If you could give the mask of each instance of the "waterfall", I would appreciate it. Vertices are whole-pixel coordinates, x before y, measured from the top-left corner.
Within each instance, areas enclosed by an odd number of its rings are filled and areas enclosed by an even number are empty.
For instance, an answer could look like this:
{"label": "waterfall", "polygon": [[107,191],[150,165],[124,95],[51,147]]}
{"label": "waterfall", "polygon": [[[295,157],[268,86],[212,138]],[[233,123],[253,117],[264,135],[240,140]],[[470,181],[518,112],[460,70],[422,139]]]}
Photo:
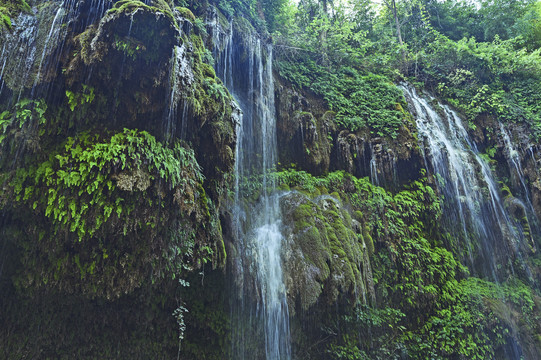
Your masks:
{"label": "waterfall", "polygon": [[283,238],[281,232],[281,215],[274,182],[267,174],[276,165],[277,149],[274,92],[272,73],[272,46],[264,44],[256,35],[237,34],[231,24],[228,30],[224,30],[221,37],[217,28],[213,36],[215,41],[216,71],[239,104],[243,113],[237,125],[237,137],[235,175],[235,196],[232,208],[236,255],[232,263],[232,270],[236,285],[238,301],[233,305],[232,316],[239,320],[233,324],[232,359],[249,359],[286,360],[291,358],[289,339],[289,318],[286,291],[283,279],[281,252]]}
{"label": "waterfall", "polygon": [[534,222],[538,222],[535,218],[535,212],[529,193],[521,163],[519,151],[515,147],[508,132],[502,123],[500,123],[500,131],[503,141],[507,160],[511,175],[512,185],[516,188],[520,188],[520,190],[527,206],[529,211],[528,215],[532,217]]}
{"label": "waterfall", "polygon": [[531,240],[524,235],[528,233],[518,220],[510,212],[505,200],[500,194],[499,186],[489,166],[480,153],[468,134],[458,114],[449,107],[438,103],[433,98],[420,96],[413,88],[403,85],[402,88],[410,104],[410,110],[414,113],[421,147],[424,151],[425,164],[435,177],[438,188],[445,198],[444,214],[447,221],[446,227],[459,246],[463,246],[460,250],[475,273],[496,281],[502,277],[501,271],[515,272],[513,260],[517,259],[519,264],[528,272],[521,258],[523,250]]}
{"label": "waterfall", "polygon": [[68,51],[66,40],[71,30],[70,27],[78,26],[78,30],[82,31],[90,24],[100,19],[111,4],[111,0],[94,0],[87,2],[81,2],[74,0],[62,0],[64,1],[53,2],[41,8],[37,9],[35,14],[22,13],[12,20],[13,27],[9,33],[4,34],[0,40],[3,44],[2,51],[0,55],[0,97],[7,86],[16,94],[14,101],[19,101],[24,95],[25,89],[30,89],[30,98],[35,99],[48,95],[51,78],[55,76],[62,54]]}
{"label": "waterfall", "polygon": [[378,173],[378,169],[376,155],[376,154],[371,146],[370,149],[371,156],[370,161],[370,179],[372,183],[376,185],[380,185]]}
{"label": "waterfall", "polygon": [[529,229],[526,236],[530,242],[531,249],[535,249],[535,241],[533,237],[534,234],[541,234],[541,225],[536,215],[522,167],[519,150],[515,148],[508,131],[502,123],[500,123],[500,134],[502,138],[506,157],[511,177],[511,184],[515,190],[519,190],[522,199],[513,198],[513,204],[523,210],[524,214],[523,218],[526,222],[523,226]]}

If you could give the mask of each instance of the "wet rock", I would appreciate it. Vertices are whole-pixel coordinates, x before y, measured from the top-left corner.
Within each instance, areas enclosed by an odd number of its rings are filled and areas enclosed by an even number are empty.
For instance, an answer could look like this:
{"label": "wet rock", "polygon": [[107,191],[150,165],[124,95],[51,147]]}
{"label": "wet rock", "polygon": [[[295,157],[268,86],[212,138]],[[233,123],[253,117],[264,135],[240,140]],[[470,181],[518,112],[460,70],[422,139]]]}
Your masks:
{"label": "wet rock", "polygon": [[151,178],[149,173],[141,169],[137,169],[130,172],[122,172],[111,177],[116,180],[118,188],[125,191],[132,191],[136,190],[140,191],[144,191],[150,187],[151,183]]}
{"label": "wet rock", "polygon": [[286,240],[284,248],[284,274],[286,286],[288,290],[288,301],[290,305],[290,311],[306,311],[320,299],[329,304],[335,303],[340,296],[351,296],[357,292],[364,294],[366,288],[365,277],[362,271],[363,256],[366,248],[362,234],[361,226],[352,219],[346,209],[342,205],[340,200],[330,195],[318,195],[310,196],[297,192],[290,192],[282,197],[280,204],[283,214],[283,234]]}
{"label": "wet rock", "polygon": [[334,121],[332,112],[326,112],[321,106],[321,100],[317,99],[312,95],[302,93],[289,87],[285,84],[278,84],[276,92],[278,145],[279,153],[281,163],[287,166],[293,164],[316,175],[322,174],[329,171],[331,155],[332,141],[331,134],[334,130]]}

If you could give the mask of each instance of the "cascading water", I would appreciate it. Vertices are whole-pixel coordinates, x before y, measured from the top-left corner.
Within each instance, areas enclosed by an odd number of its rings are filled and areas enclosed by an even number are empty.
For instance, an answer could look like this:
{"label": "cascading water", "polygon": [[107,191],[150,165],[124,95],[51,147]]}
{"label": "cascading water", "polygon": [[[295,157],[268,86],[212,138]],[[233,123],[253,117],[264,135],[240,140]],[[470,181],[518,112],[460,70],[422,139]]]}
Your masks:
{"label": "cascading water", "polygon": [[470,138],[459,116],[447,106],[440,104],[433,106],[433,98],[419,96],[413,88],[404,85],[402,88],[410,104],[411,109],[415,116],[419,137],[424,153],[426,168],[432,171],[436,178],[441,192],[445,196],[447,226],[453,237],[465,240],[458,242],[466,245],[463,249],[469,259],[469,264],[477,274],[498,281],[500,271],[508,265],[508,271],[514,272],[513,257],[524,267],[521,257],[521,251],[529,241],[525,236],[523,226],[510,213],[502,198],[497,184],[487,163],[481,156],[475,144]]}
{"label": "cascading water", "polygon": [[375,153],[371,148],[371,156],[369,166],[370,164],[370,179],[373,184],[378,185],[379,185],[379,178],[378,173],[377,160],[375,154]]}
{"label": "cascading water", "polygon": [[[465,262],[469,265],[475,276],[480,276],[497,283],[512,275],[516,275],[517,270],[530,281],[535,281],[523,258],[525,252],[535,252],[535,246],[528,221],[522,220],[526,211],[522,201],[510,195],[503,199],[492,171],[480,154],[475,143],[471,139],[456,112],[447,106],[436,102],[434,98],[421,96],[411,87],[404,85],[402,87],[415,118],[421,147],[424,151],[425,165],[434,176],[439,189],[444,196],[444,211],[446,222],[444,226],[448,231],[455,244],[462,247]],[[504,348],[506,359],[522,359],[522,341],[517,333],[517,338]],[[513,162],[514,151],[511,151],[510,161]],[[523,176],[517,167],[518,176]],[[521,209],[518,216],[516,209]],[[501,300],[505,302],[503,293]]]}
{"label": "cascading water", "polygon": [[[267,174],[276,164],[276,129],[274,109],[274,89],[272,75],[272,48],[254,36],[243,37],[230,26],[222,38],[215,34],[214,38],[216,47],[215,56],[217,60],[216,70],[241,107],[243,113],[237,125],[237,136],[235,178],[235,198],[233,208],[233,217],[237,256],[233,261],[233,269],[239,300],[233,307],[233,317],[240,319],[237,325],[233,324],[233,340],[231,357],[235,359],[249,359],[286,360],[291,358],[289,339],[289,318],[285,285],[283,281],[281,253],[282,235],[280,230],[281,218],[278,197],[274,194],[275,183]],[[248,192],[246,184],[257,183],[256,188]],[[250,199],[255,191],[259,196],[257,203]]]}
{"label": "cascading water", "polygon": [[535,241],[532,234],[541,234],[541,225],[536,215],[525,178],[520,159],[519,150],[515,148],[508,131],[502,123],[500,123],[500,134],[502,138],[508,165],[511,177],[511,183],[514,189],[516,189],[520,192],[522,199],[514,198],[511,205],[522,214],[523,226],[530,231],[525,231],[525,238],[530,241],[529,244],[531,250],[535,250]]}
{"label": "cascading water", "polygon": [[31,89],[30,95],[24,94],[32,99],[47,96],[49,89],[48,79],[55,76],[61,55],[70,49],[65,49],[67,36],[70,31],[70,27],[77,26],[81,32],[90,24],[101,18],[112,3],[110,0],[95,0],[84,2],[73,0],[64,0],[51,3],[39,10],[38,14],[21,13],[13,22],[13,29],[1,39],[4,43],[0,57],[0,96],[2,95],[7,83],[16,96],[14,100],[18,102],[26,89]]}
{"label": "cascading water", "polygon": [[507,160],[510,172],[513,187],[519,189],[524,201],[523,207],[526,209],[528,222],[535,232],[536,233],[541,233],[539,226],[539,219],[537,219],[526,182],[520,159],[519,150],[515,148],[509,134],[504,125],[500,122],[500,133],[503,140]]}

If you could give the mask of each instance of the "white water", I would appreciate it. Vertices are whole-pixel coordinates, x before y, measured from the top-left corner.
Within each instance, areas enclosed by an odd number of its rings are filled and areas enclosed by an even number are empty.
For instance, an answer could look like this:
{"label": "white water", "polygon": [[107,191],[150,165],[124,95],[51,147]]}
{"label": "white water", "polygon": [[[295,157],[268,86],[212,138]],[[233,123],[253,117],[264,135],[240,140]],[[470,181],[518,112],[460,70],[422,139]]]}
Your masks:
{"label": "white water", "polygon": [[177,110],[179,103],[179,91],[182,84],[179,83],[179,79],[177,71],[182,72],[185,66],[186,50],[184,43],[180,46],[173,46],[169,79],[169,86],[170,92],[167,100],[167,104],[164,116],[164,121],[163,132],[165,135],[167,141],[175,135],[177,122],[180,122],[180,138],[184,140],[186,124],[186,110],[187,104],[184,100],[183,109],[181,114],[181,118],[177,120]]}
{"label": "white water", "polygon": [[[36,86],[40,80],[40,77],[45,57],[47,54],[48,47],[51,43],[56,44],[57,39],[56,38],[57,34],[54,39],[53,35],[59,28],[57,24],[59,21],[59,17],[63,17],[64,9],[63,7],[59,7],[56,13],[49,32],[45,41],[43,49],[42,54],[38,67],[38,72],[36,76],[32,90],[32,96],[34,95],[34,91]],[[53,39],[54,41],[50,41]]]}
{"label": "white water", "polygon": [[531,245],[531,249],[535,249],[535,241],[532,235],[541,233],[541,228],[532,203],[522,167],[520,157],[519,150],[515,148],[509,134],[504,125],[500,122],[500,131],[505,147],[505,153],[511,175],[511,181],[514,188],[520,188],[522,201],[514,197],[514,201],[525,210],[526,216],[530,229],[528,239]]}
{"label": "white water", "polygon": [[375,152],[373,151],[372,147],[370,148],[371,152],[371,157],[369,165],[370,169],[370,179],[372,183],[376,185],[380,185],[378,173],[378,166]]}
{"label": "white water", "polygon": [[[500,195],[499,188],[487,163],[481,156],[475,144],[470,138],[459,116],[446,105],[438,104],[438,111],[431,103],[435,100],[428,96],[419,96],[413,88],[403,85],[403,90],[415,114],[420,143],[424,153],[426,168],[431,170],[438,180],[438,185],[445,198],[446,206],[444,215],[452,235],[461,239],[462,249],[467,255],[471,266],[478,274],[497,280],[500,267],[509,265],[509,271],[514,271],[510,264],[513,256],[520,259],[521,255],[519,249],[527,239],[524,238],[522,228],[508,212]],[[509,264],[497,264],[500,253],[500,259],[506,256]]]}
{"label": "white water", "polygon": [[515,147],[512,142],[509,134],[502,123],[500,123],[500,132],[502,137],[504,141],[506,156],[511,173],[511,178],[514,186],[519,185],[523,193],[523,195],[528,206],[532,213],[535,213],[532,203],[530,199],[528,188],[526,184],[524,175],[520,159],[519,151]]}
{"label": "white water", "polygon": [[[281,251],[282,253],[281,214],[274,183],[266,174],[275,166],[277,149],[273,78],[272,73],[272,47],[262,44],[260,39],[247,36],[240,44],[236,42],[231,25],[220,39],[219,28],[214,32],[216,65],[217,73],[237,100],[243,112],[237,125],[237,137],[235,173],[235,197],[232,211],[236,241],[237,256],[232,262],[239,300],[234,306],[235,316],[242,318],[233,328],[232,359],[249,359],[264,358],[268,360],[287,360],[291,358],[288,309],[285,285],[283,281]],[[259,198],[255,204],[249,194],[244,192],[242,184],[255,176],[262,182],[258,186]],[[240,51],[245,51],[248,57],[242,65],[237,63]]]}
{"label": "white water", "polygon": [[[37,88],[49,79],[41,79],[52,71],[56,71],[61,54],[66,50],[66,38],[72,23],[81,16],[79,12],[80,1],[74,0],[63,0],[65,1],[52,2],[46,7],[42,8],[37,15],[33,14],[22,13],[16,18],[12,20],[13,28],[0,39],[4,44],[0,59],[2,69],[0,73],[0,96],[7,84],[17,96],[15,101],[19,101],[25,89],[31,89],[30,95],[31,99],[48,96],[49,87]],[[80,19],[83,26],[82,32],[87,25],[100,19],[111,4],[111,0],[93,0],[87,8],[88,13],[84,19]],[[8,80],[6,73],[11,75]]]}

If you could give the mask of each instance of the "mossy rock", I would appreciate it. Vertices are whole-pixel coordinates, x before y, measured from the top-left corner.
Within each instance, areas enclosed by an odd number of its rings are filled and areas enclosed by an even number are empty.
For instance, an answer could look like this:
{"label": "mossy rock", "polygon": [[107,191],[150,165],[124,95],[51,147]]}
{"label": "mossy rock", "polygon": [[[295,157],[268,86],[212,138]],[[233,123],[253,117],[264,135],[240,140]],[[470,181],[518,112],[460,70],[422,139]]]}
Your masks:
{"label": "mossy rock", "polygon": [[202,75],[209,78],[214,79],[216,78],[216,74],[214,68],[208,64],[204,63],[201,64]]}
{"label": "mossy rock", "polygon": [[78,139],[69,138],[62,152],[51,154],[50,160],[12,174],[8,182],[10,202],[3,202],[3,210],[14,214],[15,220],[31,216],[36,220],[17,241],[22,246],[21,259],[25,269],[16,277],[18,286],[25,289],[54,288],[71,293],[79,293],[89,297],[115,298],[133,291],[144,283],[170,277],[178,277],[189,267],[198,268],[209,260],[215,267],[225,264],[225,253],[218,214],[202,186],[203,177],[192,152],[177,146],[171,149],[158,142],[150,134],[133,130],[126,130],[101,141],[99,135],[82,136]]}
{"label": "mossy rock", "polygon": [[12,24],[10,15],[9,10],[5,7],[0,7],[0,30],[5,29],[11,30]]}
{"label": "mossy rock", "polygon": [[370,255],[374,254],[375,249],[374,246],[374,242],[370,234],[370,231],[368,225],[365,225],[363,228],[362,234],[364,242]]}
{"label": "mossy rock", "polygon": [[138,0],[121,0],[116,2],[112,8],[108,12],[108,14],[122,14],[120,13],[132,14],[136,13],[140,9],[146,11],[163,13],[176,27],[179,27],[177,23],[170,6],[166,1],[162,0],[152,0],[150,5],[145,4],[145,3]]}
{"label": "mossy rock", "polygon": [[194,15],[190,9],[183,7],[175,7],[175,10],[184,18],[188,20],[193,23],[195,23],[196,19]]}
{"label": "mossy rock", "polygon": [[[292,192],[282,198],[281,203],[285,228],[284,233],[288,241],[287,259],[285,264],[287,284],[290,294],[290,303],[294,304],[300,299],[301,310],[306,310],[311,306],[322,296],[330,303],[336,302],[340,296],[352,296],[357,290],[366,288],[360,271],[363,253],[362,235],[356,233],[354,223],[348,212],[342,205],[339,199],[326,195],[310,195],[306,193]],[[297,273],[301,269],[307,270],[306,276]],[[314,294],[314,289],[320,289]]]}

